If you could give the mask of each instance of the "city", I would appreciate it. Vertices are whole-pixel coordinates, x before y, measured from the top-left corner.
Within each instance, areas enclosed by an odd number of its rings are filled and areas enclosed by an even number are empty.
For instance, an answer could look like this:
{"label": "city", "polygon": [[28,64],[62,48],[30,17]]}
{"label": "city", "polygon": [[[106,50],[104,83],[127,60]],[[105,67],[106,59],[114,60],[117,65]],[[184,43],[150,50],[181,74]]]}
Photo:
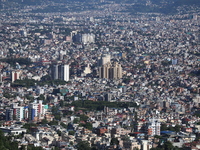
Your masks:
{"label": "city", "polygon": [[200,3],[179,5],[171,0],[169,2],[152,0],[133,1],[126,0],[122,2],[118,0],[114,1],[109,0],[67,1],[55,2],[51,0],[42,2],[38,0],[24,1],[1,0],[0,25],[0,105],[0,149],[19,150],[122,150],[200,150],[200,12]]}

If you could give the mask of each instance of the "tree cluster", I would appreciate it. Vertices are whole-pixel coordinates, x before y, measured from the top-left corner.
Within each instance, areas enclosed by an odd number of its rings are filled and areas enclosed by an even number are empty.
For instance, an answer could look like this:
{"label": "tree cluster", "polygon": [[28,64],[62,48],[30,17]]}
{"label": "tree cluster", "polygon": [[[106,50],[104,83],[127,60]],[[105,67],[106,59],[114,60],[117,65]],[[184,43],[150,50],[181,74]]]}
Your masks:
{"label": "tree cluster", "polygon": [[75,106],[75,108],[84,108],[88,110],[103,110],[105,106],[111,108],[123,108],[134,107],[138,107],[136,103],[132,102],[117,102],[113,103],[115,102],[99,101],[94,101],[86,100],[84,101],[75,101],[70,104],[71,106]]}
{"label": "tree cluster", "polygon": [[166,124],[161,124],[161,131],[167,131],[167,130],[171,131],[180,132],[181,128],[181,126],[179,125],[175,125],[175,127],[169,126],[168,128]]}
{"label": "tree cluster", "polygon": [[11,65],[11,66],[15,66],[17,62],[18,63],[21,65],[27,65],[27,66],[32,64],[33,63],[29,60],[31,59],[25,58],[3,58],[5,59],[1,59],[0,62],[5,62]]}
{"label": "tree cluster", "polygon": [[13,87],[27,87],[27,88],[37,85],[43,86],[46,85],[62,85],[66,84],[66,81],[58,79],[56,80],[40,81],[39,81],[32,79],[25,79],[21,80],[17,80],[13,83],[12,84]]}

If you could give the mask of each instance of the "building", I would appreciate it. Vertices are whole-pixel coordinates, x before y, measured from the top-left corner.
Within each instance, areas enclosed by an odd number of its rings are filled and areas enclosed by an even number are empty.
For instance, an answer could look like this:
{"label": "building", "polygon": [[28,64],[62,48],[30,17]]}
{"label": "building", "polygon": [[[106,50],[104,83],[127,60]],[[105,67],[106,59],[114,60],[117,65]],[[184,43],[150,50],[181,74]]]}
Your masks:
{"label": "building", "polygon": [[14,135],[18,135],[24,133],[26,133],[26,129],[17,127],[0,127],[0,130],[5,133],[7,133],[11,135],[11,134]]}
{"label": "building", "polygon": [[102,66],[110,62],[111,58],[111,56],[107,54],[105,54],[101,56],[98,61],[98,66]]}
{"label": "building", "polygon": [[11,81],[14,82],[16,80],[20,79],[20,71],[12,71],[11,76]]}
{"label": "building", "polygon": [[100,78],[113,79],[118,79],[122,78],[122,69],[121,64],[116,63],[118,62],[113,63],[113,64],[109,62],[110,63],[107,63],[101,67],[99,69],[99,76]]}
{"label": "building", "polygon": [[69,65],[65,64],[56,64],[52,66],[51,69],[51,75],[54,80],[56,79],[60,79],[65,81],[69,81]]}
{"label": "building", "polygon": [[86,75],[91,73],[92,72],[91,69],[90,65],[88,63],[87,68],[86,66],[83,72],[83,75]]}
{"label": "building", "polygon": [[24,119],[24,107],[20,106],[19,107],[17,103],[13,103],[12,105],[13,113],[13,117],[14,115],[13,119],[16,120],[20,121]]}
{"label": "building", "polygon": [[46,109],[45,111],[45,107],[42,103],[42,100],[39,100],[39,102],[36,102],[36,101],[32,103],[29,104],[28,113],[28,119],[32,121],[35,120],[39,120],[44,118],[44,116]]}
{"label": "building", "polygon": [[13,109],[6,109],[6,121],[12,121],[13,119]]}
{"label": "building", "polygon": [[112,99],[112,94],[110,93],[106,93],[104,96],[105,101],[109,101],[109,103]]}
{"label": "building", "polygon": [[141,149],[141,145],[138,141],[134,139],[135,140],[124,140],[122,144],[123,148],[127,150]]}
{"label": "building", "polygon": [[161,124],[159,119],[152,118],[148,120],[150,121],[147,123],[147,134],[151,136],[158,135],[160,135],[160,124]]}
{"label": "building", "polygon": [[77,43],[81,43],[85,44],[94,43],[95,41],[95,35],[92,33],[84,33],[84,34],[78,31],[73,31],[72,30],[71,35],[72,42]]}
{"label": "building", "polygon": [[93,33],[90,33],[86,34],[82,34],[82,43],[84,44],[91,43],[95,43],[95,35]]}
{"label": "building", "polygon": [[77,43],[81,43],[82,41],[82,34],[78,31],[73,31],[72,30],[71,35],[72,42]]}

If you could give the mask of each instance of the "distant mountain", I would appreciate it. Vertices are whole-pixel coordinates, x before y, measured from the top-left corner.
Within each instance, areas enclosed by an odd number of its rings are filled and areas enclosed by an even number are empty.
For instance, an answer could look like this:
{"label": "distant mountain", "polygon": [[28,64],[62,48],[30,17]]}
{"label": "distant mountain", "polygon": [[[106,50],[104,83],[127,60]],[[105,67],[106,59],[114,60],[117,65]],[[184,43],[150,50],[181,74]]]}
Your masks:
{"label": "distant mountain", "polygon": [[[138,12],[151,13],[155,13],[172,14],[177,13],[177,8],[184,5],[189,6],[191,5],[200,6],[200,0],[124,0],[124,3],[131,3],[135,2],[135,5],[133,5],[127,6],[127,12],[129,12],[133,14]],[[121,2],[120,0],[116,0],[116,1]]]}
{"label": "distant mountain", "polygon": [[[127,5],[123,7],[127,7],[124,11],[128,12],[129,13],[134,14],[138,12],[151,13],[158,13],[169,14],[173,14],[177,12],[177,7],[180,6],[186,5],[187,6],[191,5],[200,6],[200,0],[104,0],[105,2],[106,3],[101,3],[99,4],[103,5],[110,1],[117,3],[126,4],[133,4],[134,2],[134,5]],[[72,8],[68,9],[63,6],[58,9],[57,7],[53,6],[49,6],[44,9],[36,10],[34,11],[45,12],[62,12],[73,11],[90,10],[95,9],[97,8],[93,6],[98,4],[93,2],[95,2],[101,1],[99,0],[3,0],[7,2],[3,2],[0,0],[0,4],[3,3],[5,4],[4,7],[7,3],[9,7],[14,5],[10,5],[10,2],[18,3],[20,5],[38,5],[51,1],[57,3],[65,3],[67,4],[75,2],[82,2],[83,5],[88,6],[83,9],[80,9],[79,6],[71,5],[69,6]],[[0,5],[0,7],[1,9],[3,5]]]}
{"label": "distant mountain", "polygon": [[200,6],[200,0],[174,0],[174,5],[178,6],[183,5],[196,5]]}
{"label": "distant mountain", "polygon": [[[172,3],[177,6],[180,5],[200,5],[200,0],[150,0],[151,3],[155,4],[168,3]],[[7,2],[15,2],[23,4],[38,4],[46,1],[63,2],[68,2],[66,1],[70,2],[79,1],[84,2],[95,1],[99,1],[97,0],[7,0]],[[104,0],[107,1],[113,1],[119,3],[135,3],[146,4],[148,0]]]}

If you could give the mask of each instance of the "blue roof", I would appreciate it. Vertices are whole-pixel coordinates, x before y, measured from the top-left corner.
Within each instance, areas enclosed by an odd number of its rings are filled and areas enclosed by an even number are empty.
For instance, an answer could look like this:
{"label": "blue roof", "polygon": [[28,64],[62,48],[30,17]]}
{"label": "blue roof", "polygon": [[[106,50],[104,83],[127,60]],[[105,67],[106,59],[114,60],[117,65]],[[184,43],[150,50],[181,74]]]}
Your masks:
{"label": "blue roof", "polygon": [[162,131],[159,133],[164,134],[170,134],[175,132],[173,131]]}

